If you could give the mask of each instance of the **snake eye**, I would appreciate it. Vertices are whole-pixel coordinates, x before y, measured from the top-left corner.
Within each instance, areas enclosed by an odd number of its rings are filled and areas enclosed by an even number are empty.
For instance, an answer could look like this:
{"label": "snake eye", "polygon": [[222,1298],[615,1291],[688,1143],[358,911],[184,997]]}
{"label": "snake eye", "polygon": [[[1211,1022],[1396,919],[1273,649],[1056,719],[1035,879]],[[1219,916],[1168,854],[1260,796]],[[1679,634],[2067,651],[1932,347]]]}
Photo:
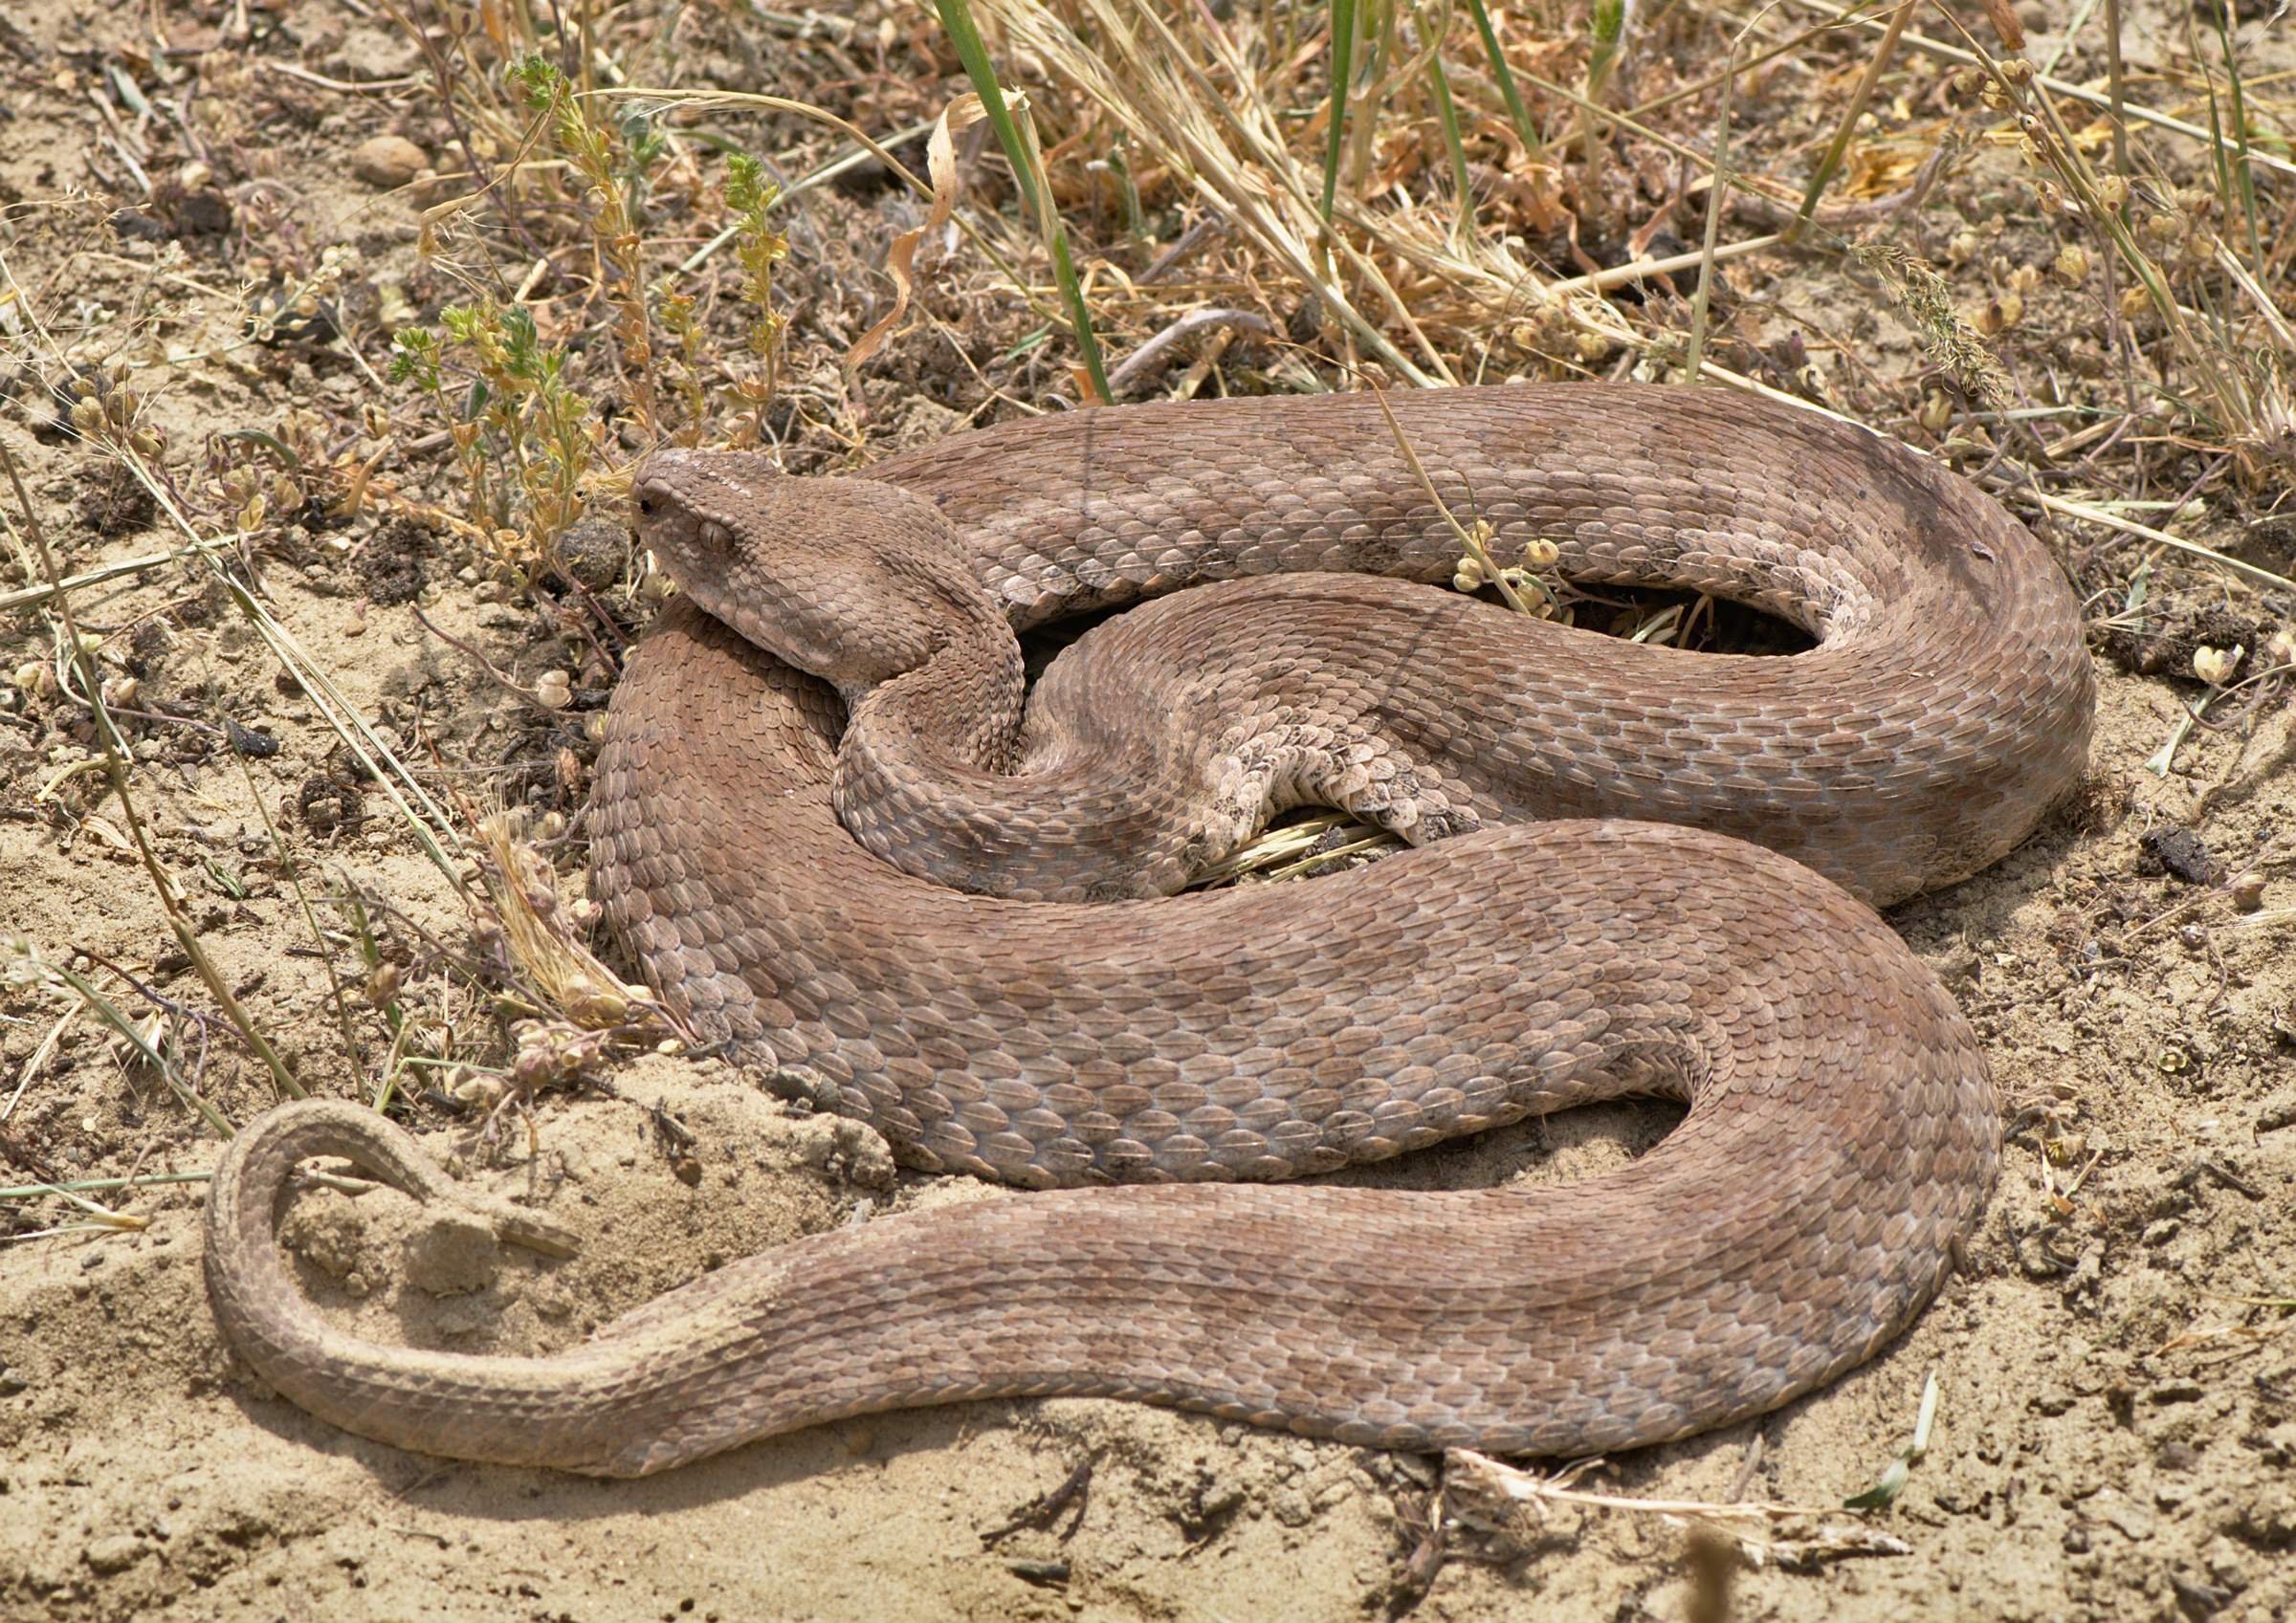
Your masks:
{"label": "snake eye", "polygon": [[706,522],[700,529],[700,537],[704,545],[713,549],[730,550],[733,544],[733,536],[724,525],[714,522]]}

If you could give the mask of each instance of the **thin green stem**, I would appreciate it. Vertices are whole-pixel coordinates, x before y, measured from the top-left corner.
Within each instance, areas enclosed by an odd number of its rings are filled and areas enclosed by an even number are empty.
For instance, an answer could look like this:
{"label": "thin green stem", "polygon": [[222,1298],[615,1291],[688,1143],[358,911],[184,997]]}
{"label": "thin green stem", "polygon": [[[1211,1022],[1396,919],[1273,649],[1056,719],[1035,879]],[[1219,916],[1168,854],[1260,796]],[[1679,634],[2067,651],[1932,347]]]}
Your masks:
{"label": "thin green stem", "polygon": [[1534,160],[1542,153],[1543,143],[1521,98],[1484,0],[1466,0],[1483,42],[1492,74],[1512,122],[1529,157]]}
{"label": "thin green stem", "polygon": [[1353,67],[1353,48],[1357,17],[1356,0],[1330,0],[1329,11],[1331,21],[1330,102],[1319,213],[1327,232],[1332,229],[1338,173],[1343,147],[1346,108]]}

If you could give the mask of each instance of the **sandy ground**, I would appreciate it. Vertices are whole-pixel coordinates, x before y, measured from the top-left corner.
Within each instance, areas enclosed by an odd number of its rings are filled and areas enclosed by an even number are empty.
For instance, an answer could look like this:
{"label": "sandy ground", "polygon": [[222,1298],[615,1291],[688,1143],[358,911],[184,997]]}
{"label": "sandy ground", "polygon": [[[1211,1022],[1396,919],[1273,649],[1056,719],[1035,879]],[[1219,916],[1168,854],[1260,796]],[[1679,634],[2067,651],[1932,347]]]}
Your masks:
{"label": "sandy ground", "polygon": [[[2010,1135],[2005,1172],[1963,1276],[1895,1347],[1835,1386],[1758,1422],[1609,1461],[1579,1486],[1648,1498],[1835,1503],[1870,1484],[1910,1436],[1926,1377],[1941,1386],[1935,1434],[1895,1505],[1870,1524],[1895,1550],[1785,1569],[1726,1561],[1741,1617],[2265,1620],[2296,1611],[2296,735],[2284,709],[2185,739],[2166,775],[2148,770],[2188,701],[2195,624],[2262,643],[2296,604],[2164,565],[2143,647],[2098,635],[2101,713],[2091,782],[1996,871],[1891,915],[1967,1008],[1995,1064]],[[0,1248],[0,1618],[705,1619],[1534,1617],[1714,1616],[1693,1542],[1662,1517],[1562,1506],[1499,1539],[1461,1534],[1424,1598],[1411,1581],[1442,1467],[1116,1402],[985,1403],[821,1427],[639,1483],[444,1463],[351,1438],[274,1399],[218,1342],[199,1275],[199,1184],[103,1195],[143,1226],[25,1238]],[[588,1241],[570,1262],[485,1255],[449,1295],[408,1283],[413,1208],[390,1193],[298,1195],[282,1230],[313,1297],[346,1325],[419,1346],[543,1351],[728,1259],[870,1214],[998,1195],[962,1181],[893,1174],[868,1135],[798,1115],[726,1064],[648,1057],[607,1073],[612,1096],[553,1097],[478,1176],[545,1198]],[[301,900],[346,880],[389,905],[374,925],[388,955],[421,966],[426,936],[467,940],[469,918],[376,789],[346,779],[337,735],[197,561],[175,561],[77,594],[77,614],[148,697],[276,737],[276,755],[243,758],[196,726],[137,725],[136,806],[232,988],[316,1089],[359,1093]],[[567,657],[545,614],[489,597],[432,541],[368,521],[278,528],[254,561],[271,615],[433,787],[576,812],[587,712],[531,705],[417,623],[417,609],[520,683]],[[35,686],[0,713],[0,929],[146,1016],[131,982],[206,1019],[172,1033],[209,1102],[242,1122],[271,1099],[173,942],[116,802],[85,769],[86,720]],[[218,428],[291,434],[298,411],[367,398],[374,384],[339,351],[239,343],[232,268],[120,237],[68,198],[0,227],[11,272],[82,335],[134,320],[150,406],[188,486],[219,475]],[[206,1169],[215,1135],[87,1013],[32,980],[20,952],[0,996],[0,1184]],[[347,175],[344,154],[391,121],[376,107],[245,69],[209,89],[290,132],[229,195],[300,244],[355,244],[375,300],[414,277],[412,207]],[[92,40],[141,51],[131,19],[39,0],[0,22],[0,204],[56,199],[90,184]],[[35,390],[0,420],[67,572],[166,549],[152,505],[86,448],[29,431],[51,408]],[[1648,1147],[1670,1121],[1665,1108],[1616,1107],[1526,1127],[1356,1176],[1402,1184],[1583,1176]],[[366,79],[420,66],[397,33],[356,11],[308,7],[279,59]],[[10,669],[50,647],[37,606],[0,618]],[[16,1198],[0,1207],[0,1236],[75,1223],[71,1207]],[[471,1122],[426,1102],[413,1116],[441,1155],[467,1140]],[[2117,604],[2129,577],[2049,537]],[[215,41],[221,14],[180,12],[176,42]],[[2232,880],[2261,877],[2260,911],[2241,911]],[[434,986],[439,1019],[486,1023]]]}

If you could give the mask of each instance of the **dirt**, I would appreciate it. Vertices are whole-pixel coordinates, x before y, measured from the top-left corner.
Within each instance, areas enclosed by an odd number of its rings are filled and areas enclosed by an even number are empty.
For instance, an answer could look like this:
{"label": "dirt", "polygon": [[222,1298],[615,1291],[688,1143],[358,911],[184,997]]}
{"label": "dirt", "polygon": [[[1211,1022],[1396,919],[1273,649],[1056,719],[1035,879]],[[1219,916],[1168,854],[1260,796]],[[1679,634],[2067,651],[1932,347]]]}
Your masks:
{"label": "dirt", "polygon": [[[1907,1335],[1858,1371],[1762,1420],[1601,1462],[1576,1488],[1662,1502],[1762,1500],[1826,1509],[1717,1556],[1676,1517],[1570,1502],[1429,1543],[1445,1465],[1099,1400],[980,1403],[820,1427],[639,1482],[429,1460],[350,1437],[275,1398],[218,1341],[201,1283],[198,1181],[0,1204],[0,1618],[2285,1618],[2296,1605],[2296,727],[2286,704],[2222,701],[2152,767],[2203,691],[2195,650],[2239,643],[2256,661],[2296,601],[2056,520],[2040,527],[2089,600],[2101,707],[2089,782],[1993,872],[1890,915],[1968,1010],[1994,1064],[2010,1136],[2004,1174],[1962,1272]],[[371,1099],[394,1038],[443,1064],[400,1071],[405,1118],[475,1179],[541,1199],[585,1242],[570,1261],[537,1259],[384,1191],[306,1190],[281,1222],[305,1289],[340,1324],[408,1345],[522,1354],[557,1349],[686,1279],[799,1235],[926,1205],[1011,1195],[894,1170],[872,1133],[805,1113],[722,1060],[624,1054],[519,1116],[443,1063],[505,1064],[506,986],[453,878],[328,718],[355,713],[461,826],[487,802],[522,807],[563,873],[579,875],[582,789],[610,673],[578,610],[595,593],[620,630],[642,622],[625,536],[603,505],[537,592],[517,589],[450,524],[457,478],[427,404],[383,380],[390,330],[455,295],[422,241],[427,166],[452,172],[456,132],[424,90],[430,60],[368,7],[314,0],[277,12],[163,6],[158,35],[140,12],[33,0],[0,16],[0,299],[21,289],[0,432],[66,575],[172,551],[169,502],[194,510],[228,569],[182,557],[77,590],[71,602],[134,745],[133,821],[95,762],[88,713],[33,670],[0,704],[0,1185],[204,1172],[218,1141],[201,1108],[244,1123],[276,1095],[176,939],[136,843],[141,829],[225,984],[303,1086]],[[919,210],[870,168],[808,194],[786,273],[796,353],[777,418],[801,466],[938,433],[1068,377],[1023,346],[1033,318],[986,313],[977,288],[923,292],[933,319],[884,356],[865,420],[851,414],[834,359],[879,310],[883,248]],[[1744,261],[1726,352],[1764,376],[1853,405],[1876,368],[1909,406],[1926,388],[1912,338],[1837,260]],[[1661,1107],[1611,1107],[1532,1125],[1348,1176],[1412,1187],[1587,1176],[1648,1148],[1673,1118]],[[868,58],[872,34],[696,25],[679,65],[692,78],[750,87],[821,55]],[[169,484],[157,495],[99,450],[54,431],[77,391],[103,402],[121,359]],[[1934,1375],[1935,1427],[1894,1502],[1866,1523],[1838,1507],[1896,1459]],[[55,618],[37,601],[0,614],[0,676],[54,661]],[[2283,531],[2205,503],[2194,535],[2284,570]],[[931,116],[945,94],[888,80],[847,109],[873,128]],[[1771,1547],[1823,1524],[1893,1541],[1867,1553],[1782,1565]],[[169,1053],[182,1097],[61,978],[91,985]],[[385,492],[354,513],[303,472],[372,459]],[[357,255],[314,310],[264,306],[261,289],[310,284],[331,246]],[[44,579],[11,494],[0,595]],[[1748,149],[1799,151],[1830,120],[1774,111]],[[1926,231],[1935,247],[2003,183],[1983,166]],[[222,581],[252,579],[300,679]],[[2084,306],[2041,290],[2030,320],[2077,337]],[[871,9],[875,52],[897,64],[911,20]],[[2047,233],[2020,217],[1990,240],[2034,258]],[[359,96],[280,69],[403,83]],[[759,147],[811,138],[796,123],[749,122]],[[148,108],[123,108],[107,72],[143,85]]]}

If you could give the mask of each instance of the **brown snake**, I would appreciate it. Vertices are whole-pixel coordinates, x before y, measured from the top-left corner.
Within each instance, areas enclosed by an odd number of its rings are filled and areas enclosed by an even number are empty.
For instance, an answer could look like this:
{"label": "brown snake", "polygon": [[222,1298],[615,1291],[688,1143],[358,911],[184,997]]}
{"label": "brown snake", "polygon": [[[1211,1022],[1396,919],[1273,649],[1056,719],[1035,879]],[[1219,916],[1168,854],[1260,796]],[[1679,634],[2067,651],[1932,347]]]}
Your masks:
{"label": "brown snake", "polygon": [[[1068,1393],[1134,1397],[1375,1446],[1572,1455],[1657,1442],[1763,1412],[1868,1358],[1930,1299],[1990,1190],[1999,1132],[1986,1063],[1948,994],[1859,896],[1881,904],[1972,874],[2019,842],[2086,762],[2093,684],[2070,594],[2043,550],[1996,505],[1939,467],[1861,430],[1720,391],[1584,384],[1429,391],[1394,398],[1291,398],[1102,409],[962,434],[842,481],[780,478],[754,458],[662,452],[635,479],[643,536],[687,589],[634,653],[614,702],[593,808],[596,891],[667,998],[692,1024],[882,1130],[906,1164],[1074,1189],[879,1219],[811,1237],[695,1280],[558,1355],[530,1359],[389,1349],[335,1330],[298,1295],[272,1230],[298,1159],[341,1154],[428,1198],[471,1203],[395,1126],[339,1104],[284,1105],[234,1141],[210,1198],[207,1278],[226,1335],[273,1388],[342,1427],[424,1452],[605,1474],[640,1474],[817,1420],[970,1397]],[[1399,428],[1455,514],[1490,522],[1501,560],[1550,536],[1570,580],[1712,590],[1802,625],[1818,647],[1788,659],[1693,655],[1556,627],[1410,582],[1448,579],[1460,551],[1396,444]],[[1632,1092],[1686,1099],[1688,1117],[1649,1154],[1584,1184],[1431,1193],[1256,1181],[1384,1157],[1527,1115]],[[1314,882],[1095,904],[988,898],[913,877],[862,849],[837,813],[902,866],[1032,895],[1164,892],[1273,805],[1345,802],[1433,844]],[[1228,577],[1260,575],[1118,615],[1063,652],[1024,709],[1010,630]],[[520,1207],[478,1202],[509,1238],[553,1249],[566,1237]],[[798,672],[703,609],[842,688]]]}

